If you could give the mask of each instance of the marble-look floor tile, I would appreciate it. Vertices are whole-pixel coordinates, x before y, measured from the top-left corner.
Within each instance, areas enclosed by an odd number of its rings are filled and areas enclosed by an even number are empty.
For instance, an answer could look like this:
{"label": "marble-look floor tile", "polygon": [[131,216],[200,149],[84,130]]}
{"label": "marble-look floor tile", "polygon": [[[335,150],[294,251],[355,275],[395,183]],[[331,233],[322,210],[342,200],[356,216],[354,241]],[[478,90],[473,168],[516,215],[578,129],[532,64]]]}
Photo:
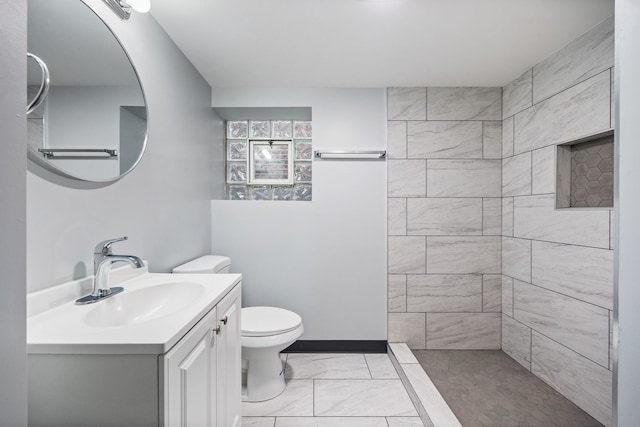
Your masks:
{"label": "marble-look floor tile", "polygon": [[483,277],[483,285],[482,312],[501,312],[502,282],[502,276],[498,274],[490,274],[492,275],[485,274]]}
{"label": "marble-look floor tile", "polygon": [[502,315],[502,350],[508,355],[528,370],[531,371],[531,328],[506,315]]}
{"label": "marble-look floor tile", "polygon": [[482,122],[478,121],[412,121],[407,123],[407,153],[409,158],[443,158],[452,159],[456,158],[469,159],[479,159],[483,157],[483,133]]}
{"label": "marble-look floor tile", "polygon": [[507,276],[503,275],[501,276],[502,292],[502,302],[501,306],[503,314],[513,317],[513,291],[514,279]]}
{"label": "marble-look floor tile", "polygon": [[427,313],[426,349],[501,349],[501,313]]}
{"label": "marble-look floor tile", "polygon": [[605,368],[596,364],[552,340],[533,331],[532,342],[532,354],[531,371],[556,390],[575,403],[600,422],[607,426],[612,426],[612,401],[613,373]]}
{"label": "marble-look floor tile", "polygon": [[388,236],[388,272],[392,274],[415,273],[425,273],[425,254],[426,252],[425,237],[421,236]]}
{"label": "marble-look floor tile", "polygon": [[270,400],[259,402],[242,402],[242,415],[246,417],[293,416],[313,416],[313,392],[313,380],[289,380],[284,391],[278,396]]}
{"label": "marble-look floor tile", "polygon": [[503,237],[502,240],[502,273],[508,276],[527,282],[531,282],[531,240]]}
{"label": "marble-look floor tile", "polygon": [[401,381],[390,379],[386,380],[314,380],[314,416],[320,416],[410,416],[418,416],[416,411]]}
{"label": "marble-look floor tile", "polygon": [[600,249],[543,242],[533,241],[532,252],[532,283],[545,288],[612,310],[613,306],[613,251],[606,249]]}
{"label": "marble-look floor tile", "polygon": [[501,197],[501,160],[447,160],[436,159],[427,161],[427,197]]}
{"label": "marble-look floor tile", "polygon": [[407,311],[412,312],[482,312],[482,276],[477,274],[459,275],[410,275],[407,279]]}
{"label": "marble-look floor tile", "polygon": [[503,106],[502,110],[503,118],[510,117],[532,105],[532,69],[529,69],[519,76],[504,87],[503,88]]}
{"label": "marble-look floor tile", "polygon": [[560,209],[555,210],[555,198],[553,194],[532,196],[516,197],[514,201],[514,233],[515,237],[603,248],[609,248],[609,211],[596,211]]}
{"label": "marble-look floor tile", "polygon": [[409,198],[407,202],[407,235],[481,235],[483,230],[483,198]]}
{"label": "marble-look floor tile", "polygon": [[513,236],[513,212],[514,198],[502,198],[502,236]]}
{"label": "marble-look floor tile", "polygon": [[536,103],[575,84],[606,70],[614,65],[614,18],[609,18],[585,34],[576,39],[534,67],[533,72],[533,101]]}
{"label": "marble-look floor tile", "polygon": [[407,122],[403,121],[387,121],[387,157],[391,159],[403,159],[407,157]]}
{"label": "marble-look floor tile", "polygon": [[242,427],[274,427],[276,418],[274,417],[242,417]]}
{"label": "marble-look floor tile", "polygon": [[364,356],[361,354],[338,354],[322,353],[320,354],[292,353],[288,355],[287,362],[288,368],[285,375],[286,378],[301,379],[367,379],[371,378]]}
{"label": "marble-look floor tile", "polygon": [[502,88],[478,87],[429,87],[427,90],[427,120],[501,120]]}
{"label": "marble-look floor tile", "polygon": [[501,209],[502,207],[501,198],[483,198],[482,203],[482,233],[484,236],[488,236],[492,235],[499,236],[501,235]]}
{"label": "marble-look floor tile", "polygon": [[426,101],[427,92],[426,88],[388,88],[387,93],[387,108],[388,120],[426,120],[426,109],[427,99]]}
{"label": "marble-look floor tile", "polygon": [[516,156],[506,158],[502,160],[502,196],[505,197],[527,195],[531,195],[531,153],[527,152]]}
{"label": "marble-look floor tile", "polygon": [[605,367],[608,365],[609,314],[607,310],[542,288],[521,282],[514,282],[514,318],[524,324]]}
{"label": "marble-look floor tile", "polygon": [[483,121],[483,158],[488,159],[498,159],[502,158],[502,121]]}
{"label": "marble-look floor tile", "polygon": [[387,161],[388,175],[387,177],[388,183],[387,191],[388,197],[424,197],[426,194],[426,160],[395,160],[391,159]]}
{"label": "marble-look floor tile", "polygon": [[436,237],[428,236],[427,241],[427,273],[434,274],[478,274],[482,273],[491,274],[497,274],[501,272],[501,238],[497,236],[452,236]]}
{"label": "marble-look floor tile", "polygon": [[424,427],[423,423],[419,417],[387,417],[388,427]]}
{"label": "marble-look floor tile", "polygon": [[275,427],[388,427],[385,417],[278,417],[276,423]]}
{"label": "marble-look floor tile", "polygon": [[502,128],[502,158],[513,156],[514,152],[514,117],[509,117],[503,121]]}
{"label": "marble-look floor tile", "polygon": [[550,146],[532,151],[532,194],[546,194],[555,192],[555,156],[556,146]]}
{"label": "marble-look floor tile", "polygon": [[387,213],[388,235],[407,235],[407,198],[387,198]]}
{"label": "marble-look floor tile", "polygon": [[406,275],[388,275],[387,290],[388,288],[388,312],[406,312],[406,299],[407,295],[406,284]]}
{"label": "marble-look floor tile", "polygon": [[400,364],[404,364],[419,363],[415,357],[406,343],[400,342],[394,343],[390,342],[389,346],[394,356]]}
{"label": "marble-look floor tile", "polygon": [[557,143],[560,143],[608,129],[610,124],[610,74],[608,70],[578,84],[515,115],[514,142],[514,152],[517,154]]}
{"label": "marble-look floor tile", "polygon": [[364,354],[372,379],[394,379],[399,377],[388,355],[383,353],[379,354]]}
{"label": "marble-look floor tile", "polygon": [[406,343],[410,349],[425,349],[425,331],[426,317],[425,313],[388,313],[388,341],[391,343]]}
{"label": "marble-look floor tile", "polygon": [[462,427],[460,423],[444,399],[420,364],[402,365],[402,367],[411,385],[415,391],[422,405],[427,409],[429,417],[435,427]]}

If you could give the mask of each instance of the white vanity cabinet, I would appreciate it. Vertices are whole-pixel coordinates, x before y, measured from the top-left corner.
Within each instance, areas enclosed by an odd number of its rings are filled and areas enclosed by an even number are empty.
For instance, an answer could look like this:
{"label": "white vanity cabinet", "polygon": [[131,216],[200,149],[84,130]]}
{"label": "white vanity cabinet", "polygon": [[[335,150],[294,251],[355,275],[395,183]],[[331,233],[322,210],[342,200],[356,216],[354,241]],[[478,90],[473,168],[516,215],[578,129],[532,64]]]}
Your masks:
{"label": "white vanity cabinet", "polygon": [[233,427],[240,426],[240,404],[241,382],[240,349],[240,290],[238,286],[226,296],[169,352],[162,356],[161,364],[164,376],[163,398],[164,404],[164,425],[170,427],[202,426]]}

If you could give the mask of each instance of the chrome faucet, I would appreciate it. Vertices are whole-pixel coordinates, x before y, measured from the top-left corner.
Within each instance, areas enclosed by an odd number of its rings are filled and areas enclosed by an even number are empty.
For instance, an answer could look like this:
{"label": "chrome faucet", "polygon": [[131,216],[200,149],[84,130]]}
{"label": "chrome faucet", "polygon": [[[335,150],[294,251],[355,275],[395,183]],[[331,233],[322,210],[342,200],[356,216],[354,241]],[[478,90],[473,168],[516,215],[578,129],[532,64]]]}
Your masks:
{"label": "chrome faucet", "polygon": [[97,302],[121,292],[125,289],[121,287],[109,287],[109,277],[112,264],[116,262],[128,262],[135,268],[141,268],[145,265],[139,257],[131,255],[116,255],[112,253],[112,244],[121,241],[128,240],[127,236],[119,238],[106,240],[99,243],[94,250],[94,274],[93,289],[91,294],[78,299],[75,303],[79,305],[89,304]]}

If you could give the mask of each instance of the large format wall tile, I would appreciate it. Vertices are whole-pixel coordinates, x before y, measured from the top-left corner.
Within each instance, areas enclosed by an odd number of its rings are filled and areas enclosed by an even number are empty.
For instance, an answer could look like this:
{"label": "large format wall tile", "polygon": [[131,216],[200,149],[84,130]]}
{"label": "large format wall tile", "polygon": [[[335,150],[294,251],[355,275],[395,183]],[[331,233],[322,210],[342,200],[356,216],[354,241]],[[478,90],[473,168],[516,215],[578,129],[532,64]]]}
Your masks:
{"label": "large format wall tile", "polygon": [[426,120],[426,88],[389,88],[387,94],[387,104],[388,120]]}
{"label": "large format wall tile", "polygon": [[607,426],[612,426],[612,398],[613,376],[612,372],[600,366],[546,337],[534,332],[532,338],[532,358],[531,369],[534,374],[541,378],[548,384],[575,403],[600,422]]}
{"label": "large format wall tile", "polygon": [[543,148],[532,151],[532,194],[547,194],[555,192],[555,157],[556,145]]}
{"label": "large format wall tile", "polygon": [[613,251],[606,249],[600,249],[543,242],[533,241],[532,272],[532,283],[563,294],[612,310],[613,306]]}
{"label": "large format wall tile", "polygon": [[502,156],[503,158],[512,156],[514,153],[514,118],[513,116],[504,120],[502,126]]}
{"label": "large format wall tile", "polygon": [[514,198],[511,197],[507,198],[502,198],[502,236],[513,236],[513,214]]}
{"label": "large format wall tile", "polygon": [[489,88],[475,87],[471,88],[457,87],[431,87],[427,89],[427,120],[498,120],[502,119],[501,111],[502,93],[502,88]]}
{"label": "large format wall tile", "polygon": [[426,162],[423,160],[388,160],[388,185],[387,189],[388,197],[424,197],[426,194]]}
{"label": "large format wall tile", "polygon": [[483,275],[482,296],[482,312],[501,312],[502,281],[501,275],[497,274],[493,275],[487,274]]}
{"label": "large format wall tile", "polygon": [[587,33],[572,42],[545,60],[533,67],[533,102],[536,103],[590,77],[595,75],[613,66],[614,62],[614,19],[611,17]]}
{"label": "large format wall tile", "polygon": [[503,275],[501,276],[502,290],[502,313],[507,315],[513,317],[513,295],[514,279],[507,276]]}
{"label": "large format wall tile", "polygon": [[548,195],[542,195],[518,197],[514,198],[514,236],[516,237],[587,246],[605,248],[609,248],[609,211],[593,211],[562,209],[554,210],[555,198],[553,194]]}
{"label": "large format wall tile", "polygon": [[483,202],[481,198],[413,198],[407,200],[407,234],[412,235],[482,235],[483,229]]}
{"label": "large format wall tile", "polygon": [[528,326],[603,366],[608,366],[608,352],[609,318],[608,311],[604,309],[539,287],[521,282],[515,282],[514,287],[514,318]]}
{"label": "large format wall tile", "polygon": [[483,301],[483,284],[481,275],[410,275],[407,279],[407,311],[412,312],[481,312]]}
{"label": "large format wall tile", "polygon": [[514,143],[514,150],[516,154],[592,134],[609,128],[610,122],[610,72],[606,71],[593,77],[519,113],[515,116]]}
{"label": "large format wall tile", "polygon": [[483,158],[488,159],[498,159],[502,158],[502,121],[483,121]]}
{"label": "large format wall tile", "polygon": [[483,127],[482,122],[476,121],[413,121],[407,123],[407,144],[408,158],[483,158]]}
{"label": "large format wall tile", "polygon": [[387,157],[392,159],[399,158],[407,158],[407,122],[403,121],[387,121]]}
{"label": "large format wall tile", "polygon": [[387,215],[388,235],[406,235],[407,227],[406,217],[407,213],[407,199],[403,198],[388,198],[387,207]]}
{"label": "large format wall tile", "polygon": [[406,343],[412,349],[425,349],[425,338],[426,334],[425,325],[425,313],[388,313],[388,341],[391,343]]}
{"label": "large format wall tile", "polygon": [[531,282],[531,240],[506,237],[502,237],[502,274],[527,282]]}
{"label": "large format wall tile", "polygon": [[531,106],[532,104],[532,69],[528,69],[528,70],[508,84],[503,89],[503,118],[509,117]]}
{"label": "large format wall tile", "polygon": [[501,336],[500,331],[501,313],[427,313],[427,349],[501,349]]}
{"label": "large format wall tile", "polygon": [[522,154],[506,158],[502,160],[502,197],[526,195],[531,195],[531,152],[527,152]]}
{"label": "large format wall tile", "polygon": [[508,316],[502,315],[502,350],[528,370],[531,370],[531,328],[515,320]]}
{"label": "large format wall tile", "polygon": [[427,197],[501,197],[500,187],[501,177],[501,160],[427,160]]}
{"label": "large format wall tile", "polygon": [[450,237],[427,237],[427,273],[434,274],[469,274],[476,273],[499,274],[501,270],[500,254],[501,250],[501,238],[496,236],[478,237],[472,236],[466,237],[452,236]]}
{"label": "large format wall tile", "polygon": [[388,288],[388,301],[387,308],[388,312],[406,312],[406,298],[407,294],[406,285],[407,280],[406,275],[388,275],[387,290]]}
{"label": "large format wall tile", "polygon": [[501,198],[484,198],[482,201],[482,235],[501,235],[501,211],[502,207]]}
{"label": "large format wall tile", "polygon": [[425,237],[419,236],[388,236],[388,272],[391,274],[414,273],[425,273]]}

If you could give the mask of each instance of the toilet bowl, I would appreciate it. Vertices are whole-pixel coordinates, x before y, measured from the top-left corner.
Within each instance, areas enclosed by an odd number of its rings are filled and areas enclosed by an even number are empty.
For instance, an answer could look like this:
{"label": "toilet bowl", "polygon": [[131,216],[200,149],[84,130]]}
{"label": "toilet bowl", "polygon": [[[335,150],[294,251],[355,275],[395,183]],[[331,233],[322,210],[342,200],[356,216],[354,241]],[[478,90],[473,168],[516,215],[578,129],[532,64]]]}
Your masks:
{"label": "toilet bowl", "polygon": [[[246,369],[246,388],[243,387],[243,401],[262,401],[271,399],[279,395],[285,388],[284,369],[279,353],[297,340],[302,334],[304,330],[301,317],[296,313],[282,308],[257,306],[241,308],[241,347],[243,370]],[[213,255],[208,255],[196,259],[173,269],[173,273],[221,274],[229,273],[231,261],[228,257]]]}

